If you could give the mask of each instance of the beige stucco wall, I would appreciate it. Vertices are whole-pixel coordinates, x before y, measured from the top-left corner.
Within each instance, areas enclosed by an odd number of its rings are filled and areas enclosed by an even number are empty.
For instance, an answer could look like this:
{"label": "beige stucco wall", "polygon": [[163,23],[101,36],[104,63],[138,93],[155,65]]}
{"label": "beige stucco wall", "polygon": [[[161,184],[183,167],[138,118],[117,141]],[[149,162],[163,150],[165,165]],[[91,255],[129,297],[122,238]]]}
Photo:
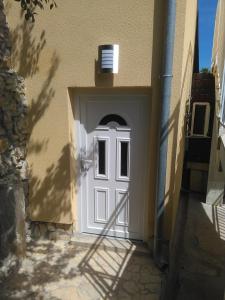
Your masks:
{"label": "beige stucco wall", "polygon": [[195,43],[196,22],[197,16],[197,0],[192,1],[177,1],[177,14],[179,14],[179,18],[177,19],[175,45],[173,75],[173,79],[171,103],[170,115],[169,134],[168,151],[167,174],[167,181],[165,197],[167,218],[165,224],[165,232],[168,239],[169,239],[172,233],[176,218],[176,216],[179,200],[182,175],[185,140],[185,117],[186,107],[189,103],[191,91]]}
{"label": "beige stucco wall", "polygon": [[164,25],[162,20],[165,20],[166,9],[164,0],[155,1],[154,24],[153,35],[153,42],[151,78],[152,80],[151,85],[152,97],[151,110],[150,123],[149,134],[150,146],[150,150],[149,157],[150,155],[149,182],[149,188],[150,192],[149,203],[149,217],[148,222],[149,236],[153,236],[154,232],[155,205],[156,192],[157,184],[157,170],[158,150],[159,128],[159,117],[161,106],[161,87],[162,63],[163,49],[164,33]]}
{"label": "beige stucco wall", "polygon": [[[150,86],[151,76],[152,38],[154,5],[154,1],[147,0],[141,1],[133,0],[122,1],[118,0],[105,3],[105,1],[77,1],[72,0],[59,3],[58,8],[51,11],[47,9],[38,14],[34,27],[27,24],[19,13],[18,4],[9,0],[6,9],[14,43],[12,65],[26,78],[27,92],[31,109],[31,140],[29,148],[29,161],[32,177],[30,201],[30,212],[32,220],[37,220],[68,223],[74,221],[75,216],[72,212],[71,205],[71,185],[73,181],[70,173],[69,162],[72,132],[70,127],[72,119],[68,87],[91,87],[100,86],[104,87],[111,86],[117,87],[124,86]],[[98,57],[98,45],[117,42],[120,46],[120,73],[109,80],[96,75],[95,63]]]}
{"label": "beige stucco wall", "polygon": [[[6,9],[13,40],[13,55],[10,63],[26,78],[27,94],[30,104],[30,123],[31,131],[29,149],[29,161],[31,176],[30,215],[33,220],[67,223],[77,222],[76,181],[76,171],[74,154],[73,99],[73,93],[79,88],[131,88],[135,89],[148,88],[152,92],[148,95],[151,106],[149,137],[151,143],[150,154],[150,183],[149,216],[149,236],[153,235],[154,211],[154,205],[156,185],[158,126],[160,110],[160,82],[163,43],[163,35],[165,15],[165,0],[122,0],[107,1],[69,0],[58,3],[58,8],[51,11],[47,9],[41,12],[37,17],[34,25],[27,24],[20,15],[18,4],[11,1],[7,1]],[[196,0],[178,0],[177,4],[176,35],[171,110],[171,117],[168,156],[168,175],[166,204],[167,208],[167,234],[170,234],[176,210],[180,185],[183,153],[183,128],[185,103],[188,99],[190,87],[195,35]],[[109,77],[101,76],[96,73],[96,65],[98,45],[106,43],[118,43],[120,47],[120,53],[119,74]]]}

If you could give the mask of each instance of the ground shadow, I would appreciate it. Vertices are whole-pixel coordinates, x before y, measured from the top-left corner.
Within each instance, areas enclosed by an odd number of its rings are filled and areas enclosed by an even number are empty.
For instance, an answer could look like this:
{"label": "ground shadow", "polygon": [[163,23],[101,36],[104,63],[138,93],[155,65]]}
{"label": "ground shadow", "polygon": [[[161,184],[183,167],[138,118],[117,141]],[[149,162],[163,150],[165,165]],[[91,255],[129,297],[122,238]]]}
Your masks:
{"label": "ground shadow", "polygon": [[138,250],[138,244],[127,241],[102,237],[100,242],[99,238],[91,245],[87,243],[77,242],[58,242],[54,243],[47,241],[40,241],[29,244],[27,248],[27,257],[23,262],[22,267],[16,274],[12,274],[6,281],[0,284],[0,295],[1,299],[31,299],[44,297],[43,299],[111,299],[158,299],[161,286],[161,274],[155,267],[147,249]]}
{"label": "ground shadow", "polygon": [[224,294],[225,270],[225,259],[224,255],[225,251],[225,223],[224,225],[225,210],[224,206],[213,206],[208,204],[202,203],[198,201],[198,195],[194,193],[190,193],[187,197],[187,202],[185,224],[183,231],[183,240],[181,248],[181,255],[178,262],[179,266],[179,281],[177,299],[180,300],[190,299],[190,297],[194,300],[209,300],[207,299],[223,300]]}

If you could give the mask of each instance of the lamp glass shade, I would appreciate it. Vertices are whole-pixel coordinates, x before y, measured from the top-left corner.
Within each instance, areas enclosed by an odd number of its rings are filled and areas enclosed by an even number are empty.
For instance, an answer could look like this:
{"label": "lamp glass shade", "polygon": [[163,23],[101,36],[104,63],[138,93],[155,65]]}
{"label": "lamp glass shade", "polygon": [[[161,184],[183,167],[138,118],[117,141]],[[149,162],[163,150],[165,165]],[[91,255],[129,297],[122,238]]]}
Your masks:
{"label": "lamp glass shade", "polygon": [[118,73],[119,61],[119,45],[113,44],[115,45],[103,45],[99,46],[100,67],[100,71],[103,73]]}

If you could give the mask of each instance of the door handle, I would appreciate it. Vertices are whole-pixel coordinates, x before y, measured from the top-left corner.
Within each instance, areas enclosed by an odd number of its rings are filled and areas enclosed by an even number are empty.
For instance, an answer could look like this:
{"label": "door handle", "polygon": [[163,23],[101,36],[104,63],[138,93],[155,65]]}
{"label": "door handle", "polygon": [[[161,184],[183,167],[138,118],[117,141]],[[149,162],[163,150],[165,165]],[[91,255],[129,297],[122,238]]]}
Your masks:
{"label": "door handle", "polygon": [[87,172],[90,168],[92,166],[93,160],[81,159],[80,163],[81,161],[81,168],[82,172]]}

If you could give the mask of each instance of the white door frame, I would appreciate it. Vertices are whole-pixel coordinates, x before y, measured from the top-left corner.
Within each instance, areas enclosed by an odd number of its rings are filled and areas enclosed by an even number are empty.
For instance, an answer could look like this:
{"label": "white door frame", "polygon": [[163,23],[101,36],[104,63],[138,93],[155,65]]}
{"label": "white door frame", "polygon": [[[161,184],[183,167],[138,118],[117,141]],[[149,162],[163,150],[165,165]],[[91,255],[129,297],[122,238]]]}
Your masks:
{"label": "white door frame", "polygon": [[[85,181],[83,177],[81,176],[80,171],[81,160],[80,159],[80,150],[82,146],[82,140],[81,136],[86,133],[84,126],[81,124],[80,119],[81,118],[80,109],[81,96],[93,96],[93,95],[97,96],[99,94],[95,93],[87,93],[75,96],[73,103],[75,115],[74,122],[75,129],[74,132],[74,149],[76,161],[76,166],[78,181],[75,186],[77,187],[77,195],[76,199],[77,203],[77,213],[76,218],[78,219],[77,224],[77,232],[80,233],[84,232],[82,224],[82,188],[81,188]],[[143,178],[145,178],[143,183],[144,189],[143,196],[144,194],[144,199],[143,203],[144,207],[143,209],[144,213],[143,217],[142,232],[143,240],[147,241],[149,229],[148,228],[149,214],[148,209],[149,211],[149,204],[150,190],[149,185],[148,179],[149,181],[150,165],[149,153],[150,147],[150,133],[149,135],[150,130],[149,125],[150,127],[150,121],[148,120],[147,124],[146,132],[144,133],[147,138],[146,145],[146,156],[147,166],[144,171]],[[133,97],[135,94],[137,97],[144,96],[146,99],[150,97],[145,94],[138,93],[136,94],[127,92],[127,94],[114,94],[108,93],[110,94],[105,94],[99,93],[100,96],[119,96],[117,97],[129,96],[129,95]],[[148,104],[149,112],[149,118],[150,116],[150,104]],[[77,178],[74,179],[77,181]]]}

